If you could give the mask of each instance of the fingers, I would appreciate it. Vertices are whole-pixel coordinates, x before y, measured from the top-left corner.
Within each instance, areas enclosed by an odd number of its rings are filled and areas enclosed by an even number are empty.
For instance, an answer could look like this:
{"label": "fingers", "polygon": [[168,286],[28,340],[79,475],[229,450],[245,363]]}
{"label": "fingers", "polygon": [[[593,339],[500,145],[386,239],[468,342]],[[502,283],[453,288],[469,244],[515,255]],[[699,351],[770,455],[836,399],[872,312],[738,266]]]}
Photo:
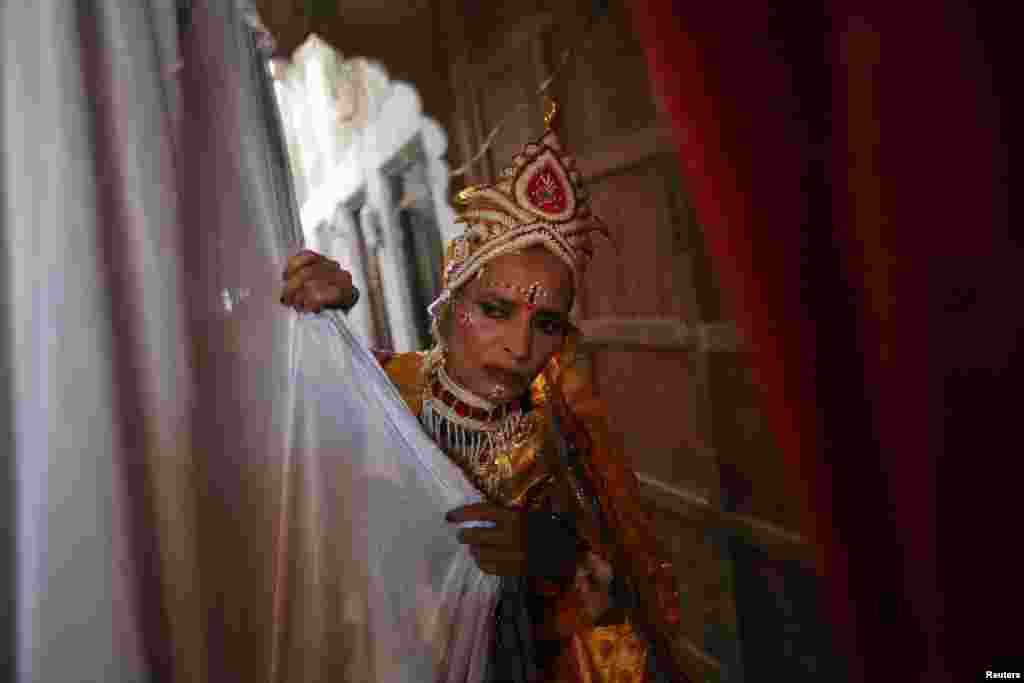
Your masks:
{"label": "fingers", "polygon": [[322,260],[326,258],[310,250],[304,250],[290,258],[287,262],[285,271],[282,279],[286,281],[292,277],[298,271],[307,266]]}
{"label": "fingers", "polygon": [[515,533],[509,533],[508,528],[470,528],[460,530],[457,535],[459,541],[464,544],[475,546],[518,547],[521,543],[521,537]]}
{"label": "fingers", "polygon": [[458,540],[466,545],[482,571],[495,576],[521,576],[527,573],[528,563],[526,549],[523,543],[522,525],[521,521],[522,515],[519,511],[486,503],[476,503],[452,510],[445,518],[452,523],[461,523],[473,521],[491,522],[497,526],[490,528],[477,527],[461,529],[458,533]]}
{"label": "fingers", "polygon": [[453,510],[446,514],[445,520],[451,523],[460,523],[470,521],[490,521],[499,525],[504,524],[511,524],[518,521],[519,513],[515,510],[487,503],[474,503]]}
{"label": "fingers", "polygon": [[305,313],[318,313],[322,310],[323,306],[320,302],[315,290],[308,286],[295,294],[296,303],[295,308],[298,312]]}
{"label": "fingers", "polygon": [[327,307],[343,299],[344,295],[340,287],[326,283],[322,281],[313,281],[307,282],[303,290],[307,307],[307,312],[318,313],[325,307]]}
{"label": "fingers", "polygon": [[282,295],[282,303],[294,309],[298,312],[304,312],[305,308],[305,290],[300,290],[291,294],[287,299]]}
{"label": "fingers", "polygon": [[351,274],[341,269],[339,264],[332,261],[325,260],[306,266],[294,272],[285,283],[284,296],[289,297],[306,286],[310,282],[321,281],[340,287],[351,287],[352,283]]}
{"label": "fingers", "polygon": [[347,310],[356,304],[360,293],[353,285],[351,274],[345,270],[336,262],[307,251],[300,254],[290,260],[290,267],[286,273],[288,277],[280,299],[281,304],[292,307],[301,312],[319,313],[323,308],[340,308]]}
{"label": "fingers", "polygon": [[288,298],[282,297],[281,302],[292,307],[301,312],[319,313],[326,308],[342,308],[347,311],[358,301],[359,293],[354,287],[344,290],[340,287],[319,281],[310,281],[302,288],[289,295]]}
{"label": "fingers", "polygon": [[308,266],[303,270],[298,271],[292,274],[286,282],[281,294],[281,303],[288,306],[296,307],[297,301],[297,295],[304,287],[307,280],[312,273],[307,272],[310,267]]}
{"label": "fingers", "polygon": [[480,569],[485,573],[497,576],[519,576],[526,572],[526,557],[524,553],[517,551],[510,551],[500,550],[484,546],[470,546],[470,552]]}

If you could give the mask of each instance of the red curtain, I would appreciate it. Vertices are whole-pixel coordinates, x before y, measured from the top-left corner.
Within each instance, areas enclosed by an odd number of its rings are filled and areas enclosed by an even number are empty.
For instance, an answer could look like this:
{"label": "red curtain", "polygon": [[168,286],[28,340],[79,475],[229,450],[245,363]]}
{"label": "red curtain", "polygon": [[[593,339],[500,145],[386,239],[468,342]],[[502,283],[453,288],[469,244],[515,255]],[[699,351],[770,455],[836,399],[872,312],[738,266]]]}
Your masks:
{"label": "red curtain", "polygon": [[[1000,127],[1005,22],[990,9],[984,15],[960,3],[935,4],[926,14],[902,8],[904,3],[859,3],[855,12],[840,5],[679,2],[653,0],[632,5],[632,22],[646,50],[652,82],[672,121],[684,172],[721,286],[724,306],[747,336],[764,392],[764,409],[784,454],[787,471],[805,498],[809,533],[819,549],[819,567],[828,591],[827,616],[836,627],[837,644],[850,663],[851,680],[953,680],[954,672],[981,678],[1024,647],[1016,639],[1020,601],[1008,555],[1014,550],[1012,481],[1000,473],[1023,449],[1014,427],[1014,401],[1002,399],[1022,322],[1015,275],[1024,272],[1024,260],[1008,229],[1005,144]],[[751,681],[771,672],[748,672]]]}

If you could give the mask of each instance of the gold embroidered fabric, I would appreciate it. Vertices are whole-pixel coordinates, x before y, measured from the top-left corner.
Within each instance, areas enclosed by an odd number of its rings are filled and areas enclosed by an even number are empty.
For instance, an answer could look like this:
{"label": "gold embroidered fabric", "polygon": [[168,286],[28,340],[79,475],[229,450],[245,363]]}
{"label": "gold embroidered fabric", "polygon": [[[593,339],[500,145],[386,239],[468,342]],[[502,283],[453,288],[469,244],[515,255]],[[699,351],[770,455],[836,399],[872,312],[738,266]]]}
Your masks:
{"label": "gold embroidered fabric", "polygon": [[553,683],[642,683],[647,680],[647,645],[635,632],[631,624],[625,623],[616,625],[592,628],[572,637],[567,653],[553,677]]}
{"label": "gold embroidered fabric", "polygon": [[[638,509],[639,491],[635,476],[621,460],[607,430],[606,416],[587,373],[574,361],[573,339],[532,386],[534,431],[521,443],[495,456],[498,468],[490,475],[499,479],[494,503],[511,506],[538,507],[558,500],[563,509],[569,496],[543,454],[549,417],[545,408],[550,383],[557,383],[569,406],[584,422],[593,439],[589,468],[603,483],[597,494],[613,518],[630,555],[619,568],[637,579],[643,592],[662,583],[660,576],[671,566],[657,560],[656,549],[649,538],[649,522]],[[550,615],[542,629],[567,643],[545,680],[554,683],[641,683],[646,680],[647,645],[630,623],[594,627],[574,590],[565,587],[542,591],[551,601]],[[383,366],[414,414],[420,415],[426,375],[424,369],[427,353],[410,353],[393,356]],[[581,534],[606,558],[611,549],[602,548],[592,523],[588,523],[589,512],[573,507],[581,523]],[[664,616],[656,616],[657,628],[672,631],[678,618],[671,607]],[[668,590],[667,598],[677,599],[672,586]]]}
{"label": "gold embroidered fabric", "polygon": [[[540,454],[544,444],[547,421],[543,411],[535,408],[528,417],[527,429],[505,449],[495,453],[486,461],[478,465],[468,463],[456,453],[448,453],[452,458],[475,484],[495,503],[511,506],[519,506],[542,497],[540,488],[547,489],[552,482],[550,474]],[[423,390],[426,380],[423,372],[424,352],[395,355],[385,366],[385,370],[414,414],[420,416],[423,403]]]}

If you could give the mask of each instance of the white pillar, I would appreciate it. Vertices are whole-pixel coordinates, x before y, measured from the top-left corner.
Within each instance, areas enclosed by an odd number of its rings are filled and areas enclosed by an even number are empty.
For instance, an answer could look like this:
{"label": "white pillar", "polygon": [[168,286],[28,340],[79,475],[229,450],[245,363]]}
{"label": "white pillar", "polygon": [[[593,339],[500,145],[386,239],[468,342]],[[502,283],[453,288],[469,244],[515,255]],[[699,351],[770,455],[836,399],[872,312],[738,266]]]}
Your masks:
{"label": "white pillar", "polygon": [[360,213],[365,235],[373,234],[381,241],[379,250],[382,286],[390,328],[396,352],[418,351],[418,338],[412,313],[412,303],[409,287],[410,280],[405,261],[405,241],[395,217],[394,200],[386,179],[379,169],[374,169],[368,176],[368,201]]}
{"label": "white pillar", "polygon": [[374,339],[373,332],[372,315],[366,266],[360,253],[355,223],[350,209],[343,203],[338,206],[330,227],[330,240],[327,252],[330,258],[337,260],[352,276],[354,286],[360,291],[360,298],[356,306],[349,311],[347,318],[350,328],[364,344],[371,346]]}

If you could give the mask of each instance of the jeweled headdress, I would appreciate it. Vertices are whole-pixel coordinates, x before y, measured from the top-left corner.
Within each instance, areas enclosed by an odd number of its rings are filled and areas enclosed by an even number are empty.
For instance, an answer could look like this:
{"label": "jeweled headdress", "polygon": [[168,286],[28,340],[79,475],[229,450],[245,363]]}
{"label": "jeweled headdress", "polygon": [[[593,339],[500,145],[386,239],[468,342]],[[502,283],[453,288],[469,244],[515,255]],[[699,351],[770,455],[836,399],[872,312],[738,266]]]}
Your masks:
{"label": "jeweled headdress", "polygon": [[589,235],[598,231],[608,237],[607,227],[590,212],[588,193],[573,158],[564,153],[561,142],[553,128],[558,106],[552,101],[545,117],[547,132],[540,140],[528,144],[513,160],[513,165],[502,172],[500,181],[492,185],[474,186],[460,192],[456,199],[458,222],[467,224],[464,234],[452,240],[447,251],[443,273],[441,295],[428,309],[435,318],[440,308],[487,263],[501,255],[541,244],[559,257],[571,270],[577,287],[594,250]]}

